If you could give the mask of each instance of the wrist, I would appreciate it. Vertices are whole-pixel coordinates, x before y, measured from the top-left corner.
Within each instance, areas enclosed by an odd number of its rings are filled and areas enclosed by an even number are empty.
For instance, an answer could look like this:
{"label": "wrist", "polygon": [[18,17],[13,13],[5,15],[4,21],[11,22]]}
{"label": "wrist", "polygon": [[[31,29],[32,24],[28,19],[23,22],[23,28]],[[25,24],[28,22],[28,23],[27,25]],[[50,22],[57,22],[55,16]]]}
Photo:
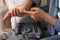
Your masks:
{"label": "wrist", "polygon": [[47,13],[45,13],[43,19],[44,21],[54,26],[55,24],[56,18],[55,18],[51,16]]}

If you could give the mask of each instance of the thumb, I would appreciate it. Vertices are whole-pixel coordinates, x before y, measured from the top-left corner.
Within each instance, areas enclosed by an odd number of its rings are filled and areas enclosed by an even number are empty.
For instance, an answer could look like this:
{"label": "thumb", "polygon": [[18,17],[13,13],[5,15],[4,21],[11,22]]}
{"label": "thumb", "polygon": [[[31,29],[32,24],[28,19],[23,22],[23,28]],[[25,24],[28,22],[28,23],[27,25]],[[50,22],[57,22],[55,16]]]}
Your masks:
{"label": "thumb", "polygon": [[30,9],[32,11],[36,11],[37,9],[38,8],[34,7]]}

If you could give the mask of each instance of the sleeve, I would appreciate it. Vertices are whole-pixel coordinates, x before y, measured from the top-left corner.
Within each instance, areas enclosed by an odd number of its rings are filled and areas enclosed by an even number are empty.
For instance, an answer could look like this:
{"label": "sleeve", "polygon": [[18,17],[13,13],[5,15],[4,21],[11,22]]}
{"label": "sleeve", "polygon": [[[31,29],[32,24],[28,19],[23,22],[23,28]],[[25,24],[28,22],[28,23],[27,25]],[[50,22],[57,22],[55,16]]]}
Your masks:
{"label": "sleeve", "polygon": [[55,23],[55,27],[56,31],[60,32],[60,19],[57,19]]}
{"label": "sleeve", "polygon": [[7,39],[7,35],[6,37],[5,33],[4,33],[0,35],[0,38],[5,39]]}
{"label": "sleeve", "polygon": [[10,37],[15,35],[15,30],[13,29],[11,29],[10,32],[7,32],[0,35],[0,38],[4,39],[8,39]]}

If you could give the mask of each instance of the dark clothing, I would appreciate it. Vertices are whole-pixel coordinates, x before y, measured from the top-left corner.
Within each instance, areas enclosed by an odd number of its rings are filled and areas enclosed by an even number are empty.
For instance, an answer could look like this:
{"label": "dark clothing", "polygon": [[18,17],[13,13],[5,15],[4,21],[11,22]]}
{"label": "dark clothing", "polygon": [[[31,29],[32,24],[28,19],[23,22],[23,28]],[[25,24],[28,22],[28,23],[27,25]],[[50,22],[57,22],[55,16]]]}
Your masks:
{"label": "dark clothing", "polygon": [[57,35],[53,36],[41,39],[39,40],[60,40],[60,35]]}
{"label": "dark clothing", "polygon": [[11,40],[15,40],[24,39],[39,39],[40,37],[40,35],[41,33],[39,24],[34,21],[30,16],[26,15],[21,19],[23,20],[20,20],[20,23],[17,23],[17,28],[14,30],[11,29],[11,31],[7,33],[4,33],[1,37],[1,38],[5,39],[9,40],[7,39]]}

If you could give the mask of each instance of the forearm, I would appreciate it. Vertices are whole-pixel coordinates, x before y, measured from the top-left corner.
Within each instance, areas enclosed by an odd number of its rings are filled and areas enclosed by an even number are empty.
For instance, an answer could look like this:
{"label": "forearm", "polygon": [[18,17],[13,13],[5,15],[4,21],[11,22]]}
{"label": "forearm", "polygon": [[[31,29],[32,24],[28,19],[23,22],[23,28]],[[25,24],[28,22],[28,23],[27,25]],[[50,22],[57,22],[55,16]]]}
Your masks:
{"label": "forearm", "polygon": [[29,9],[30,8],[32,4],[32,0],[26,0],[23,2],[24,3],[16,7],[22,8],[21,7],[25,9]]}
{"label": "forearm", "polygon": [[7,20],[8,18],[8,21],[11,17],[11,14],[7,13],[6,13],[3,19],[3,20]]}
{"label": "forearm", "polygon": [[56,18],[53,17],[48,14],[49,13],[44,12],[43,17],[44,17],[43,20],[50,24],[54,26],[55,24]]}

